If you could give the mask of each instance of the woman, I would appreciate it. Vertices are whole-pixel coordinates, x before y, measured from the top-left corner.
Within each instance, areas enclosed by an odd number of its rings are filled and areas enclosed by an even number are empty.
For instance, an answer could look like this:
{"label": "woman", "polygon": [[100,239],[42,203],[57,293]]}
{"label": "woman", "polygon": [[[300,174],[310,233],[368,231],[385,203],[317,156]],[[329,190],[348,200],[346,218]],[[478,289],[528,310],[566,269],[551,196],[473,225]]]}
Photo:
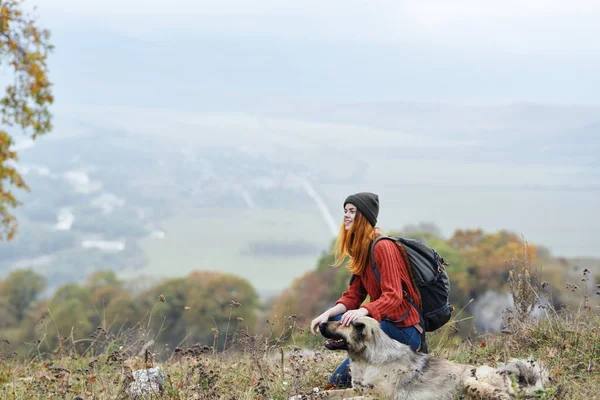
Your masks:
{"label": "woman", "polygon": [[[407,267],[401,254],[395,243],[389,240],[379,240],[374,249],[374,257],[380,274],[381,284],[377,279],[371,267],[371,262],[369,253],[372,241],[382,233],[376,226],[379,209],[379,198],[377,194],[366,192],[360,192],[347,197],[344,203],[344,219],[335,248],[336,259],[334,265],[339,266],[345,257],[349,255],[349,263],[345,266],[355,276],[348,288],[331,308],[311,321],[311,332],[316,335],[314,328],[324,321],[339,320],[345,327],[361,316],[370,316],[380,322],[382,329],[392,338],[408,345],[415,351],[419,348],[421,341],[420,334],[422,330],[419,324],[420,318],[418,311],[403,297],[403,289],[421,307],[420,298],[413,287]],[[349,366],[349,359],[345,359],[330,378],[330,383],[339,387],[347,387],[351,385]],[[371,302],[362,304],[368,294]]]}

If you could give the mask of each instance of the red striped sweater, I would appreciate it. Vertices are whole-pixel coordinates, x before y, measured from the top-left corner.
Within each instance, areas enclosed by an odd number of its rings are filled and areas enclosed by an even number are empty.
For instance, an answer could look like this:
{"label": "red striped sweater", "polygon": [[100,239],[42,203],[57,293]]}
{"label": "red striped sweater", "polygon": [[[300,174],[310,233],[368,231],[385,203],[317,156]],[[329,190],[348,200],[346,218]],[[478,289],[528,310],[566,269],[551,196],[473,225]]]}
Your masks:
{"label": "red striped sweater", "polygon": [[[349,287],[335,303],[342,303],[349,310],[358,309],[361,305],[368,310],[370,316],[378,321],[385,319],[396,321],[400,319],[408,312],[408,316],[401,322],[395,323],[399,327],[411,326],[419,323],[419,314],[411,304],[403,298],[402,284],[410,297],[414,300],[417,306],[421,307],[420,299],[411,282],[404,259],[395,243],[389,240],[381,240],[375,245],[374,256],[381,279],[381,286],[372,270],[370,257],[368,260],[368,264],[360,275],[355,278]],[[363,304],[368,294],[370,298],[370,302]]]}

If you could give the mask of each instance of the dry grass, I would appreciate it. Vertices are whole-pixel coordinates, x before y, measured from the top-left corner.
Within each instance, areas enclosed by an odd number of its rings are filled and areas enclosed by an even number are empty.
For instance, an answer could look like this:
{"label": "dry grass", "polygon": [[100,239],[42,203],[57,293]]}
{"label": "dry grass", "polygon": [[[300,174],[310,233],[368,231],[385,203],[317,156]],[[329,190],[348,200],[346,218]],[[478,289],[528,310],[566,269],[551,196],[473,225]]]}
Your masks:
{"label": "dry grass", "polygon": [[[294,346],[272,345],[267,339],[239,332],[238,339],[224,351],[218,351],[213,346],[201,345],[175,348],[163,362],[154,361],[167,355],[167,351],[157,353],[152,340],[146,341],[147,333],[140,327],[129,332],[130,337],[119,340],[98,338],[95,346],[103,348],[96,356],[91,350],[80,355],[65,348],[51,355],[40,355],[27,363],[12,357],[5,342],[3,349],[3,363],[0,369],[1,398],[14,399],[77,399],[116,399],[128,398],[126,390],[132,378],[132,371],[159,365],[168,375],[160,399],[283,399],[298,393],[316,394],[315,388],[322,388],[327,379],[327,375],[342,361],[343,355],[303,349]],[[129,342],[130,346],[124,347],[121,342]]]}
{"label": "dry grass", "polygon": [[[287,399],[290,395],[302,393],[308,398],[318,398],[327,387],[328,376],[343,359],[345,354],[327,351],[314,341],[308,331],[295,325],[295,317],[286,317],[285,332],[272,332],[268,336],[252,335],[243,330],[228,332],[228,341],[218,342],[224,335],[213,330],[215,341],[210,345],[183,346],[171,349],[157,345],[157,336],[146,330],[142,324],[124,332],[112,333],[100,328],[88,339],[75,339],[72,335],[61,342],[52,354],[39,353],[39,344],[32,344],[32,354],[26,359],[17,359],[8,343],[0,343],[0,397],[8,399],[124,399],[133,370],[159,365],[168,374],[160,399]],[[597,399],[600,385],[600,307],[597,300],[589,297],[589,272],[583,271],[582,282],[565,284],[572,295],[581,297],[575,309],[555,309],[549,296],[548,285],[539,279],[539,272],[526,260],[513,260],[514,267],[508,282],[515,306],[504,314],[505,327],[502,333],[495,335],[486,334],[458,337],[453,327],[460,319],[460,312],[452,322],[430,338],[432,354],[474,364],[495,364],[513,357],[535,356],[551,371],[552,384],[538,393],[540,399]]]}
{"label": "dry grass", "polygon": [[[457,331],[451,323],[433,336],[435,345],[432,353],[464,363],[494,365],[514,357],[535,357],[550,371],[551,385],[538,393],[540,399],[600,399],[600,303],[597,299],[600,294],[600,285],[594,288],[590,283],[590,273],[587,269],[583,271],[580,282],[576,284],[568,282],[564,285],[570,296],[568,303],[577,305],[570,309],[564,305],[557,310],[554,306],[549,284],[541,279],[541,268],[530,263],[525,249],[523,259],[511,259],[513,267],[508,280],[508,288],[513,300],[513,307],[506,310],[503,316],[504,326],[500,334],[483,334],[461,338],[452,335]],[[460,321],[459,314],[454,319]]]}

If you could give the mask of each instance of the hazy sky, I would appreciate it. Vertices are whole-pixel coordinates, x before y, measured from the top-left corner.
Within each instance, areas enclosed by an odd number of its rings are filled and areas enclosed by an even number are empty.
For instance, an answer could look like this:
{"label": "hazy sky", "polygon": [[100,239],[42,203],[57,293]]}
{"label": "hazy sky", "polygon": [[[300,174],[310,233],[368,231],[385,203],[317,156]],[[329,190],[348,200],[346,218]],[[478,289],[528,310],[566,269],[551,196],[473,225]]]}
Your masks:
{"label": "hazy sky", "polygon": [[[415,161],[403,168],[420,171],[419,181],[478,185],[491,177],[506,184],[530,186],[535,184],[554,185],[560,195],[540,194],[524,206],[520,192],[505,196],[469,194],[470,203],[465,203],[459,188],[456,203],[464,209],[447,216],[434,197],[423,195],[423,215],[415,211],[409,218],[433,219],[446,229],[482,224],[487,230],[502,227],[527,232],[563,253],[598,254],[593,238],[598,222],[597,190],[600,174],[597,159],[599,117],[593,107],[569,107],[507,106],[488,113],[483,106],[462,113],[459,106],[430,111],[383,105],[383,101],[481,105],[529,102],[600,106],[600,0],[441,0],[435,1],[357,0],[25,0],[29,5],[37,4],[42,23],[51,30],[56,50],[49,60],[50,78],[55,84],[55,111],[65,120],[150,132],[210,135],[237,121],[231,115],[245,113],[239,126],[229,130],[236,135],[253,131],[248,119],[267,114],[283,104],[294,118],[310,120],[311,107],[339,124],[340,135],[351,133],[351,125],[387,121],[390,138],[398,133],[427,135],[438,144],[442,133],[475,141],[477,147],[455,146],[442,152],[448,163],[434,164],[419,160],[430,168],[428,177]],[[226,111],[214,125],[186,122],[186,111]],[[308,125],[297,131],[318,140],[332,140],[332,126]],[[355,102],[355,106],[335,108],[338,101]],[[263,120],[255,119],[256,131],[265,132]],[[509,219],[497,210],[516,210]],[[99,112],[108,106],[116,112],[112,115]],[[542,201],[553,202],[545,208],[540,206]],[[281,131],[291,130],[269,122]],[[568,192],[562,186],[582,190]],[[141,109],[140,114],[131,112],[131,108]],[[85,116],[86,109],[97,115]],[[171,115],[160,121],[162,113]]]}
{"label": "hazy sky", "polygon": [[[77,104],[83,100],[82,86],[98,90],[100,97],[121,89],[123,102],[147,99],[151,92],[144,87],[150,79],[157,90],[173,97],[189,98],[200,89],[203,93],[356,99],[481,103],[496,103],[525,101],[600,104],[600,85],[596,75],[600,66],[600,2],[591,0],[554,1],[532,0],[474,0],[405,2],[396,0],[358,1],[188,0],[27,0],[29,4],[36,4],[45,24],[53,30],[56,46],[55,66],[58,88],[64,88]],[[131,90],[124,89],[120,79],[126,79]],[[89,80],[83,80],[81,69],[89,74]],[[176,92],[173,87],[179,86],[185,93]]]}
{"label": "hazy sky", "polygon": [[600,44],[595,38],[600,34],[600,2],[592,0],[557,1],[529,0],[489,0],[425,1],[413,2],[386,0],[373,1],[339,0],[322,1],[312,0],[297,1],[249,0],[172,0],[168,2],[152,0],[28,0],[33,4],[38,4],[42,14],[70,24],[86,24],[91,20],[106,27],[145,37],[163,37],[175,32],[198,33],[213,33],[331,41],[351,43],[358,42],[384,43],[390,45],[416,41],[425,46],[443,46],[523,53],[572,55],[577,54],[599,56]]}
{"label": "hazy sky", "polygon": [[[414,2],[387,0],[370,1],[340,0],[321,1],[313,0],[296,1],[268,0],[172,0],[168,2],[153,0],[35,0],[44,13],[91,18],[133,32],[149,32],[160,36],[159,29],[182,30],[191,32],[216,31],[227,33],[260,34],[349,41],[359,40],[391,42],[409,40],[412,35],[441,44],[464,46],[477,45],[535,52],[555,51],[568,54],[575,50],[585,54],[596,54],[600,45],[594,39],[600,31],[597,21],[600,16],[600,3],[594,0],[502,0],[488,0],[424,1]],[[158,25],[142,27],[148,17],[155,22],[159,19]]]}

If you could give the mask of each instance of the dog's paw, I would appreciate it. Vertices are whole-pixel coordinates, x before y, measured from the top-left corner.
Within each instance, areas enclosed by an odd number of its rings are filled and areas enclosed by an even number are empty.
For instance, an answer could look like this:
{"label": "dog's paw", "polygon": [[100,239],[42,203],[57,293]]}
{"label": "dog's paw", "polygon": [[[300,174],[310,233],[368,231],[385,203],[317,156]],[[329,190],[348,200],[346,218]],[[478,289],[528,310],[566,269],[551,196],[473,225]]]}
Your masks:
{"label": "dog's paw", "polygon": [[509,400],[512,398],[511,397],[508,393],[504,392],[499,389],[495,389],[490,398],[492,400]]}
{"label": "dog's paw", "polygon": [[486,386],[482,386],[477,384],[470,384],[465,386],[465,394],[468,399],[479,400],[484,400],[482,399],[491,400],[511,400],[511,396],[507,393],[502,391],[499,389],[490,390],[490,387]]}

